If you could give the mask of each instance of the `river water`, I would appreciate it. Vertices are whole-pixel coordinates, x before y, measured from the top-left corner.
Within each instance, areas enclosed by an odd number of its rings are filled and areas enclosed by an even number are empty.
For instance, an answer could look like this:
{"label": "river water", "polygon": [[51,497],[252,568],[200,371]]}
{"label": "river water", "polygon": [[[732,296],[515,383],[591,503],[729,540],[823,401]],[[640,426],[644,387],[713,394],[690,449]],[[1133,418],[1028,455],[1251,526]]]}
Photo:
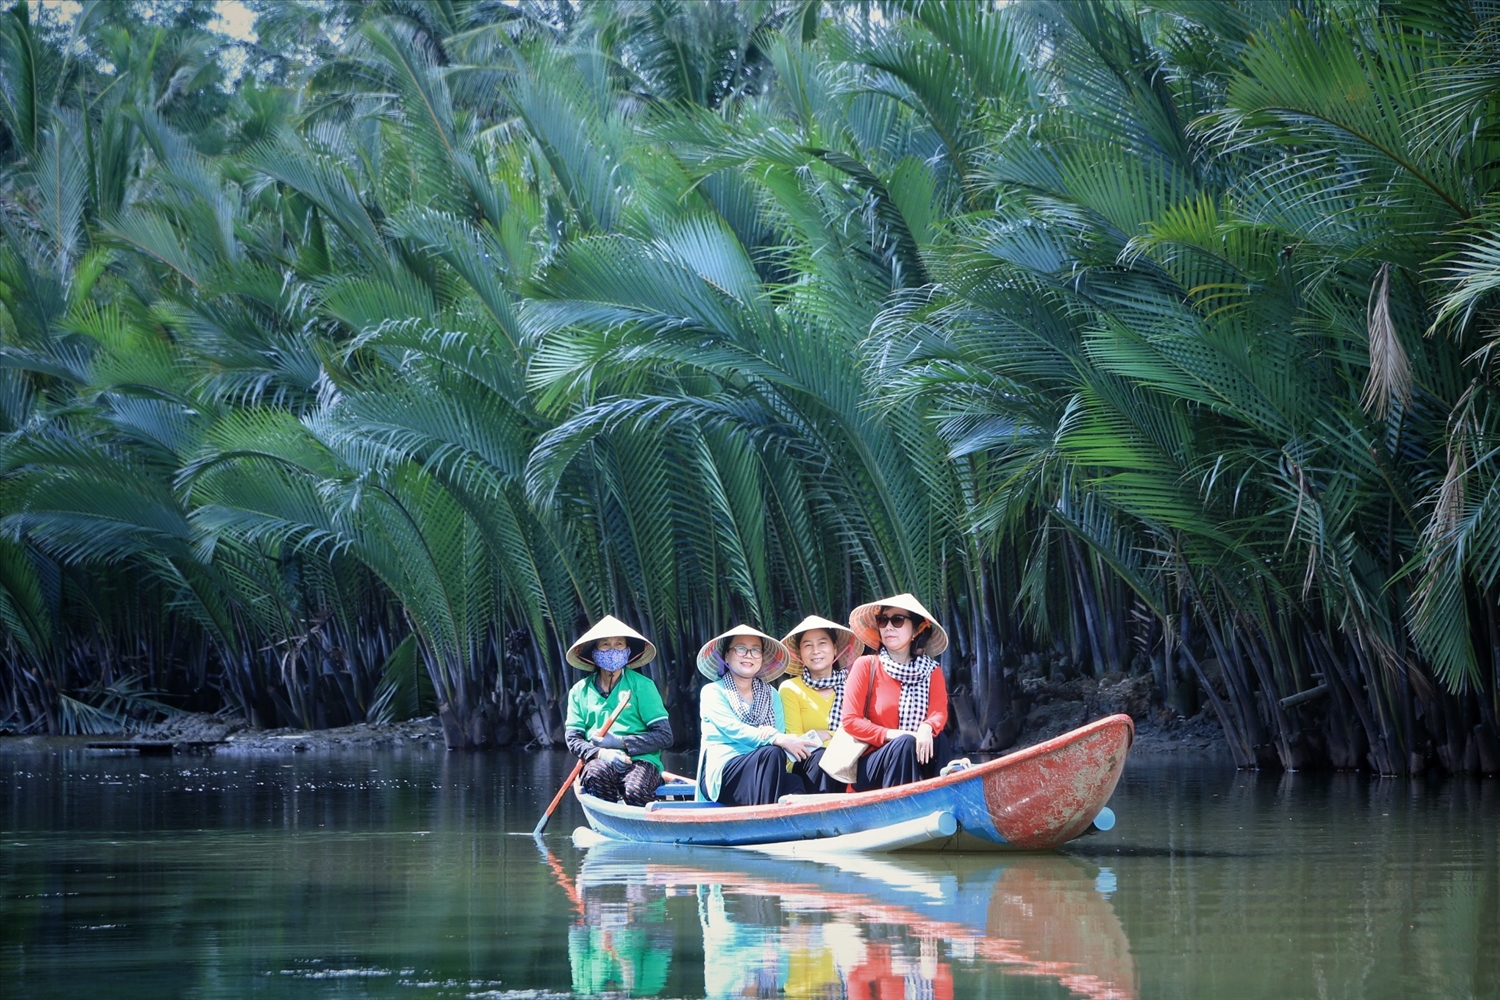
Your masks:
{"label": "river water", "polygon": [[19,740],[0,742],[0,997],[11,998],[536,998],[594,996],[852,998],[1500,997],[1500,781],[1471,779],[1382,780],[1356,775],[1240,774],[1223,765],[1133,759],[1112,802],[1119,824],[1056,852],[1039,855],[853,858],[838,867],[707,849],[575,850],[567,834],[582,818],[568,800],[540,848],[527,834],[571,763],[562,753],[463,755],[426,750],[157,758],[19,749]]}

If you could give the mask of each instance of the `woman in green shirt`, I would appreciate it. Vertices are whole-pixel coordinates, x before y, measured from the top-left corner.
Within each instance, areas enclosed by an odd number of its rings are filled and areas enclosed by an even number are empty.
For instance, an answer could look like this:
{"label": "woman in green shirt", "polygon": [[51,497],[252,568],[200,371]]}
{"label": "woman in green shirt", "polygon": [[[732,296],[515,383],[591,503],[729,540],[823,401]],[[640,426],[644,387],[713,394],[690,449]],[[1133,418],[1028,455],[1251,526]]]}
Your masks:
{"label": "woman in green shirt", "polygon": [[[565,658],[576,668],[592,672],[573,686],[569,693],[565,732],[567,747],[584,761],[580,779],[584,793],[641,807],[653,800],[661,781],[660,751],[672,745],[673,737],[665,706],[653,682],[637,670],[655,658],[655,646],[620,620],[608,615],[570,646]],[[630,694],[630,702],[615,721],[607,735],[599,731],[618,705],[622,691]]]}
{"label": "woman in green shirt", "polygon": [[646,882],[644,873],[624,885],[612,879],[601,884],[588,884],[582,874],[577,881],[582,918],[570,928],[568,946],[574,994],[593,998],[602,994],[635,998],[658,996],[667,984],[674,944],[674,929],[666,906],[667,889]]}

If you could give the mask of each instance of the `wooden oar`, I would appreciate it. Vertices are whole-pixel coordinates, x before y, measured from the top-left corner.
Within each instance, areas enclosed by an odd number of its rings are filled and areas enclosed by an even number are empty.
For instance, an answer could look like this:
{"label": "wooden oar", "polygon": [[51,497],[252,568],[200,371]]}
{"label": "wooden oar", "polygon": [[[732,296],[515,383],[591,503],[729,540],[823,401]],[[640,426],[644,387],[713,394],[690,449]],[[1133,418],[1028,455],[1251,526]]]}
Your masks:
{"label": "wooden oar", "polygon": [[[584,761],[580,759],[570,773],[533,830],[533,837],[539,837],[566,793],[580,774]],[[606,720],[597,735],[607,735],[610,728],[622,711],[628,706],[630,699],[630,691],[624,691],[616,708]]]}

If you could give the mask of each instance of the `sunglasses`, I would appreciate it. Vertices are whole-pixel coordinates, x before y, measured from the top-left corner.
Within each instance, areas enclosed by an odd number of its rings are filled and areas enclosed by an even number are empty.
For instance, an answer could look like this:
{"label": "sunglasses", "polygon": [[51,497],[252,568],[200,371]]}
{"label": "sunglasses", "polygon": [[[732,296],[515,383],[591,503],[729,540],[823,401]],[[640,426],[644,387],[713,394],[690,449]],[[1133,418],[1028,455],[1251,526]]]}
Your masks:
{"label": "sunglasses", "polygon": [[758,659],[762,657],[763,651],[760,646],[751,647],[740,645],[735,645],[730,651],[740,657]]}
{"label": "sunglasses", "polygon": [[876,625],[880,628],[891,627],[900,628],[907,624],[908,621],[914,621],[914,617],[904,614],[895,614],[891,615],[877,614],[874,619]]}

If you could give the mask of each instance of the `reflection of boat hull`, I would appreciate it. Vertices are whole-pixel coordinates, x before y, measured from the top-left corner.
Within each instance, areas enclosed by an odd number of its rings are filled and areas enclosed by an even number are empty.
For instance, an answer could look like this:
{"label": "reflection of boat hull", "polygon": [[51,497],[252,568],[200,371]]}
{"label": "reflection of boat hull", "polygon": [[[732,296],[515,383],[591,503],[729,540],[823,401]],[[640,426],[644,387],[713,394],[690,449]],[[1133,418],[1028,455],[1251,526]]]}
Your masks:
{"label": "reflection of boat hull", "polygon": [[773,858],[753,853],[706,851],[685,847],[666,855],[645,845],[610,843],[590,851],[577,878],[581,890],[618,882],[670,889],[718,886],[726,896],[773,898],[783,912],[903,928],[903,938],[941,941],[950,957],[963,956],[998,966],[1010,975],[1055,979],[1073,995],[1098,1000],[1131,1000],[1137,995],[1135,963],[1128,940],[1110,902],[1096,890],[1095,871],[1073,859],[1059,855],[1016,857],[1004,862],[954,857],[893,860],[852,856],[821,863]]}
{"label": "reflection of boat hull", "polygon": [[791,797],[775,805],[730,807],[702,804],[696,807],[642,808],[607,802],[575,791],[594,832],[613,839],[637,842],[740,846],[798,841],[866,833],[946,812],[956,821],[957,831],[913,848],[947,850],[1043,849],[1055,847],[1083,833],[1104,807],[1116,785],[1135,732],[1130,717],[1115,714],[1048,741],[950,775],[893,788],[853,794]]}

